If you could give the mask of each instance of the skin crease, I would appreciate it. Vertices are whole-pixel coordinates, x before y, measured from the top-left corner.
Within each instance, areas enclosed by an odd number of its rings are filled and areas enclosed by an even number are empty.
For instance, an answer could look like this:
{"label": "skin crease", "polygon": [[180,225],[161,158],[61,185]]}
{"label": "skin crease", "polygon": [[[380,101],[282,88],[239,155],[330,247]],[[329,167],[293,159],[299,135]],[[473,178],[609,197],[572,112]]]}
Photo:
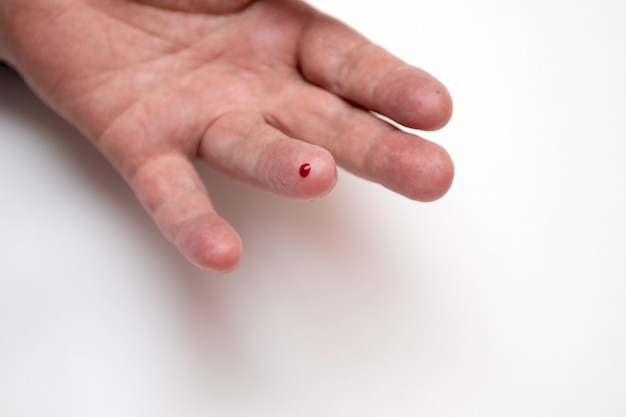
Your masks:
{"label": "skin crease", "polygon": [[[0,3],[0,57],[19,72],[26,82],[49,106],[80,129],[122,175],[166,237],[196,266],[222,272],[234,270],[240,259],[243,245],[234,229],[216,213],[192,162],[198,157],[233,179],[292,198],[308,201],[323,196],[333,188],[337,178],[336,164],[412,199],[429,202],[441,197],[450,187],[454,172],[451,158],[440,146],[392,127],[372,114],[369,109],[414,129],[433,130],[444,126],[451,116],[452,102],[445,86],[424,71],[402,62],[343,24],[296,0],[5,0]],[[300,174],[300,167],[306,163],[312,167],[304,182]]]}

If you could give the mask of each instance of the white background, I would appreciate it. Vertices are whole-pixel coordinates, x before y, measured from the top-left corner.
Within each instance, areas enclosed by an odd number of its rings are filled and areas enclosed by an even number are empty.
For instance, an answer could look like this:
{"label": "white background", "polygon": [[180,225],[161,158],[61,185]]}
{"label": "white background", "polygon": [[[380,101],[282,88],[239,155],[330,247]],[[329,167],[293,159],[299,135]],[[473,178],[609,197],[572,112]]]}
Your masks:
{"label": "white background", "polygon": [[455,117],[443,131],[425,135],[445,145],[455,160],[458,176],[445,199],[428,205],[412,202],[343,172],[334,193],[315,203],[296,203],[234,183],[201,167],[218,209],[241,233],[246,249],[241,269],[227,276],[203,272],[187,264],[161,236],[117,175],[78,133],[45,108],[10,70],[0,68],[0,412],[2,416],[453,416],[626,416],[626,51],[626,5],[617,1],[372,1],[314,0],[314,4],[344,20],[396,54],[434,73],[448,85],[455,100]]}

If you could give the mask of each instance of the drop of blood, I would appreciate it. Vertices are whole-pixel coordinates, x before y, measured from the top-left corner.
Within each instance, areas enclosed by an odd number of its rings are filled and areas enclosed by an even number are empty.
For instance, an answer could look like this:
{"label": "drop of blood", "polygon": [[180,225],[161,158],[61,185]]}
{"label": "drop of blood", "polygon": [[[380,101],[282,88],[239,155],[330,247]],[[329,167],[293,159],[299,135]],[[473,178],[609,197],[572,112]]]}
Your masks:
{"label": "drop of blood", "polygon": [[309,174],[311,169],[311,165],[308,163],[304,163],[300,168],[299,172],[301,177],[307,177]]}

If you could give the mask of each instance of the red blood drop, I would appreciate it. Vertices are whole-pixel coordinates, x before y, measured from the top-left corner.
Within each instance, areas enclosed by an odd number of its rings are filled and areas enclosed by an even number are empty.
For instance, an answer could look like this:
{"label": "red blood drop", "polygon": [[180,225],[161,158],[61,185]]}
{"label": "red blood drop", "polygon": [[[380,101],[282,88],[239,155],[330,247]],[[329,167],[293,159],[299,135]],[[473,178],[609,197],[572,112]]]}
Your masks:
{"label": "red blood drop", "polygon": [[308,163],[304,163],[300,168],[299,172],[301,177],[307,177],[309,174],[311,169],[311,165]]}

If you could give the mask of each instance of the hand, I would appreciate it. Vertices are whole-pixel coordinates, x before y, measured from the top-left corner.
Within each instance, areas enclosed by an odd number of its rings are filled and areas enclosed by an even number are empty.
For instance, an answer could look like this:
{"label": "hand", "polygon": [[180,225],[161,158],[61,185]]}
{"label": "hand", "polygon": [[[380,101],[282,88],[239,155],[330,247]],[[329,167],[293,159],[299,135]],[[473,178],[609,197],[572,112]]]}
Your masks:
{"label": "hand", "polygon": [[[413,129],[432,130],[444,126],[451,115],[452,102],[445,87],[426,72],[403,63],[339,22],[296,0],[28,0],[4,1],[4,58],[20,72],[33,89],[54,109],[80,129],[120,172],[163,232],[189,260],[202,267],[224,272],[235,268],[241,255],[241,241],[231,226],[216,213],[192,162],[198,157],[233,178],[282,195],[307,201],[330,192],[336,180],[336,162],[351,172],[377,182],[412,199],[427,201],[437,199],[449,189],[454,169],[448,154],[440,146],[396,129],[373,115],[372,110]],[[299,175],[302,164],[310,164],[309,176]]]}

